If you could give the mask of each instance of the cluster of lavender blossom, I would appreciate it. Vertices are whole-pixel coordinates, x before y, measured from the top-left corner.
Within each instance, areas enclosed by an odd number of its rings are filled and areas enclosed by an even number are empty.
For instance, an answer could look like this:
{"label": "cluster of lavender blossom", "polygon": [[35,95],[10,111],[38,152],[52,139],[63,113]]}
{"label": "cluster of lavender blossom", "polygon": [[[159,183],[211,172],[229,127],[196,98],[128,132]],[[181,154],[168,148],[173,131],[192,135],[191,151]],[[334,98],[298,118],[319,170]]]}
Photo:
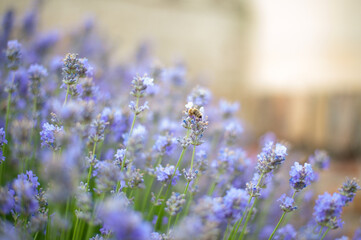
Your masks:
{"label": "cluster of lavender blossom", "polygon": [[[1,117],[0,142],[0,239],[130,239],[134,240],[229,239],[323,239],[340,237],[341,233],[336,230],[342,227],[341,212],[353,199],[360,188],[356,180],[347,179],[336,193],[319,195],[314,202],[312,195],[320,172],[328,168],[330,159],[326,152],[318,150],[305,161],[301,163],[288,156],[290,146],[271,135],[262,138],[260,152],[256,157],[240,145],[243,135],[243,127],[237,116],[239,104],[220,100],[217,105],[209,90],[203,87],[190,88],[186,81],[186,69],[182,63],[167,67],[155,64],[146,43],[139,48],[134,59],[124,64],[115,65],[108,62],[110,51],[97,35],[91,20],[70,34],[53,32],[41,33],[37,32],[38,7],[34,7],[25,17],[20,27],[14,25],[14,13],[11,9],[4,14],[0,36]],[[77,53],[55,55],[62,47]],[[361,239],[361,230],[355,233],[354,239]],[[344,236],[338,239],[349,239]]]}

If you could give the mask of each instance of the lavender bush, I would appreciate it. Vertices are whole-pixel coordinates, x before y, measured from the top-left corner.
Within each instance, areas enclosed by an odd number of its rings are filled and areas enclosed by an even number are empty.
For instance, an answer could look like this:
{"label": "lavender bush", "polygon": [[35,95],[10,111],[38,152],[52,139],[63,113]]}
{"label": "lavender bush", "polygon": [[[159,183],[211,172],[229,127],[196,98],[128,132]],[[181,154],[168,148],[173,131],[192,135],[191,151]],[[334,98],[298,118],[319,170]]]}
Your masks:
{"label": "lavender bush", "polygon": [[[10,9],[3,17],[0,39],[1,112],[0,147],[0,239],[150,239],[155,240],[210,239],[324,239],[344,236],[334,230],[343,226],[341,212],[353,199],[360,188],[355,180],[348,179],[335,194],[325,193],[317,197],[314,203],[310,202],[313,186],[319,177],[318,173],[328,168],[330,160],[326,152],[317,150],[307,161],[301,163],[289,156],[289,145],[270,134],[262,138],[260,150],[256,158],[240,146],[243,128],[237,116],[239,104],[220,100],[218,104],[209,90],[201,86],[191,87],[186,81],[185,67],[181,64],[169,67],[159,67],[154,63],[146,45],[140,47],[134,60],[118,65],[109,62],[109,49],[96,34],[91,22],[87,22],[69,36],[65,33],[40,33],[36,31],[37,7],[28,12],[19,28],[14,27],[14,13]],[[65,48],[66,52],[56,55]],[[289,171],[289,177],[282,169]],[[308,207],[301,204],[308,201]]]}

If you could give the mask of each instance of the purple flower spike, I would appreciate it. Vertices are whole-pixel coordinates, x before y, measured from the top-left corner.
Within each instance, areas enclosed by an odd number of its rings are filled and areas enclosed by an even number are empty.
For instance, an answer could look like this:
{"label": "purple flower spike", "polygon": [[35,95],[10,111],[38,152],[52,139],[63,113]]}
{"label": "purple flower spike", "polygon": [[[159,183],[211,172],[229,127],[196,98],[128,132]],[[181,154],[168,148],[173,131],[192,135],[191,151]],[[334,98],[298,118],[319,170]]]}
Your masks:
{"label": "purple flower spike", "polygon": [[299,191],[311,184],[314,180],[315,178],[313,170],[311,166],[311,164],[305,163],[304,166],[301,165],[297,162],[295,162],[294,166],[291,167],[290,175],[291,177],[289,181],[291,187],[297,191]]}
{"label": "purple flower spike", "polygon": [[319,195],[318,199],[317,199],[315,204],[313,216],[314,216],[317,223],[322,226],[328,227],[332,229],[335,229],[341,227],[343,223],[342,224],[341,218],[342,208],[344,204],[342,200],[342,196],[338,193],[333,193],[335,194],[331,195],[327,192],[322,195]]}

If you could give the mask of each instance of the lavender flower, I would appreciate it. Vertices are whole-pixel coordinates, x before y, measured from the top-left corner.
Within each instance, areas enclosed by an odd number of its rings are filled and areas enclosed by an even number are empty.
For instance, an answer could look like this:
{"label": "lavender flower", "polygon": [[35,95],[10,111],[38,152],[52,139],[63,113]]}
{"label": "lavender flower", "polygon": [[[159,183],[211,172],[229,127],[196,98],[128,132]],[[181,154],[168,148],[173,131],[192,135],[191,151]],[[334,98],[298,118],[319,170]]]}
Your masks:
{"label": "lavender flower", "polygon": [[172,240],[174,239],[171,234],[171,232],[167,234],[163,233],[162,234],[157,232],[153,232],[151,235],[150,240]]}
{"label": "lavender flower", "polygon": [[77,218],[82,219],[89,221],[91,220],[92,216],[92,203],[91,194],[88,190],[88,187],[82,181],[76,192],[75,199],[76,197],[76,203],[77,209],[75,213],[76,213]]}
{"label": "lavender flower", "polygon": [[83,77],[92,78],[94,75],[94,71],[93,67],[89,64],[89,62],[87,58],[80,58],[79,61],[83,66],[84,67],[81,77]]}
{"label": "lavender flower", "polygon": [[259,172],[264,174],[268,173],[272,171],[282,163],[285,161],[285,157],[287,156],[287,148],[283,145],[279,143],[274,144],[273,142],[267,142],[263,148],[261,153],[257,156],[258,160],[257,169]]}
{"label": "lavender flower", "polygon": [[151,227],[148,222],[143,222],[142,218],[140,214],[131,210],[127,207],[129,203],[127,201],[125,196],[114,196],[116,197],[106,199],[99,207],[98,216],[103,221],[105,229],[109,229],[116,239],[133,240],[149,240],[151,233]]}
{"label": "lavender flower", "polygon": [[207,89],[197,86],[192,91],[190,95],[188,95],[187,100],[189,102],[191,102],[195,104],[196,106],[201,107],[206,105],[210,102],[211,98],[211,92]]}
{"label": "lavender flower", "polygon": [[202,150],[197,151],[195,161],[195,169],[197,169],[200,173],[204,173],[207,170],[208,164],[207,158],[208,156],[206,152],[206,151]]}
{"label": "lavender flower", "polygon": [[227,219],[237,219],[245,212],[247,205],[247,204],[249,197],[248,193],[245,190],[241,189],[232,188],[228,190],[226,194],[223,198],[224,210],[224,214]]}
{"label": "lavender flower", "polygon": [[64,59],[63,62],[62,75],[63,73],[63,83],[69,86],[74,85],[78,83],[79,78],[87,76],[86,75],[87,70],[86,68],[80,59],[79,59],[77,54],[74,54],[68,53]]}
{"label": "lavender flower", "polygon": [[[114,154],[114,159],[113,163],[116,165],[121,166],[122,164],[123,159],[125,158],[126,150],[127,149],[118,149],[115,155]],[[129,159],[126,159],[126,163],[125,161],[124,166],[126,168],[130,162]]]}
{"label": "lavender flower", "polygon": [[184,169],[182,171],[185,178],[187,182],[192,182],[193,180],[197,178],[198,172],[197,170],[193,170],[189,169],[188,170]]}
{"label": "lavender flower", "polygon": [[99,114],[96,118],[91,124],[91,128],[90,132],[89,139],[92,143],[97,143],[103,140],[104,140],[104,133],[106,125],[108,125],[109,124],[101,119],[101,115]]}
{"label": "lavender flower", "polygon": [[[166,165],[164,168],[160,163],[160,165],[156,167],[155,175],[156,175],[158,181],[162,182],[164,184],[170,184],[168,183],[172,180],[172,185],[175,185],[178,179],[178,177],[180,174],[178,170],[174,173],[175,170],[175,166],[171,165]],[[174,175],[174,177],[172,179],[173,173]]]}
{"label": "lavender flower", "polygon": [[282,203],[280,203],[280,208],[285,212],[290,212],[298,208],[295,205],[294,199],[286,196],[285,194],[281,194],[283,195],[277,200]]}
{"label": "lavender flower", "polygon": [[225,139],[228,145],[234,145],[240,137],[243,131],[243,129],[241,125],[238,121],[230,121],[225,127]]}
{"label": "lavender flower", "polygon": [[5,162],[5,156],[3,154],[3,145],[8,143],[7,142],[5,135],[6,136],[5,132],[3,128],[0,128],[0,165],[4,160]]}
{"label": "lavender flower", "polygon": [[334,193],[332,196],[327,192],[322,195],[319,195],[317,200],[315,204],[313,216],[314,216],[317,223],[322,226],[328,227],[332,229],[335,229],[342,226],[343,222],[342,224],[341,218],[342,208],[344,205],[342,198],[342,196],[338,193]]}
{"label": "lavender flower", "polygon": [[131,101],[129,105],[130,110],[136,115],[138,115],[144,111],[149,109],[148,103],[147,101],[141,106],[137,106],[135,102],[133,101]]}
{"label": "lavender flower", "polygon": [[13,28],[14,22],[14,10],[12,9],[8,9],[5,13],[2,19],[1,25],[3,30],[3,35],[1,40],[7,40]]}
{"label": "lavender flower", "polygon": [[327,169],[329,168],[330,160],[330,158],[326,151],[322,150],[316,150],[314,154],[315,155],[311,155],[308,160],[310,164],[311,164],[317,168],[322,170]]}
{"label": "lavender flower", "polygon": [[171,197],[167,200],[166,205],[165,211],[169,213],[172,216],[174,216],[182,210],[182,207],[186,201],[184,200],[185,196],[186,195],[173,192],[172,193]]}
{"label": "lavender flower", "polygon": [[288,224],[283,227],[279,229],[274,237],[274,239],[279,240],[291,240],[296,239],[297,233],[293,226],[290,224]]}
{"label": "lavender flower", "polygon": [[144,188],[144,181],[143,176],[144,174],[140,172],[140,169],[133,169],[129,171],[127,171],[126,176],[127,182],[129,187],[132,188]]}
{"label": "lavender flower", "polygon": [[35,32],[37,23],[37,19],[38,15],[37,11],[34,9],[35,10],[28,11],[25,16],[23,20],[23,22],[22,31],[23,31],[25,36],[27,37],[31,37]]}
{"label": "lavender flower", "polygon": [[162,136],[164,135],[159,135],[157,138],[153,147],[153,150],[157,152],[158,154],[162,156],[165,155],[170,155],[175,147],[176,139],[170,135]]}
{"label": "lavender flower", "polygon": [[228,118],[232,117],[239,109],[239,103],[237,102],[231,103],[224,100],[220,100],[219,105],[223,118],[227,119]]}
{"label": "lavender flower", "polygon": [[361,189],[356,180],[357,179],[347,179],[346,182],[345,181],[340,189],[339,187],[339,191],[343,202],[345,206],[346,205],[350,202],[352,202],[355,196],[357,191]]}
{"label": "lavender flower", "polygon": [[204,111],[203,107],[200,107],[200,108],[193,104],[193,102],[189,102],[184,106],[186,107],[186,111],[184,111],[185,115],[185,117],[183,120],[182,126],[187,129],[190,130],[190,140],[191,144],[197,146],[202,144],[203,142],[202,138],[205,130],[207,129],[208,125],[207,117],[205,116],[204,115]]}
{"label": "lavender flower", "polygon": [[153,81],[154,80],[146,75],[142,76],[144,77],[136,76],[132,81],[132,86],[133,88],[130,94],[135,97],[143,97],[145,94],[147,88],[154,85]]}
{"label": "lavender flower", "polygon": [[22,54],[21,50],[22,46],[17,40],[13,40],[8,42],[6,51],[6,55],[8,62],[8,68],[11,70],[17,70],[19,67],[21,63],[22,59]]}
{"label": "lavender flower", "polygon": [[39,96],[40,84],[43,78],[47,77],[48,74],[46,69],[41,65],[36,64],[32,64],[29,68],[28,72],[29,78],[29,85],[30,91],[33,95],[34,96]]}
{"label": "lavender flower", "polygon": [[33,171],[28,171],[27,174],[22,174],[18,175],[17,179],[15,179],[12,185],[13,190],[14,188],[15,196],[15,211],[19,213],[24,213],[25,215],[34,213],[38,210],[39,206],[39,202],[37,201],[36,196],[38,193],[37,187],[39,186],[39,182],[37,181],[37,177],[31,172]]}
{"label": "lavender flower", "polygon": [[42,130],[40,133],[42,143],[41,144],[42,147],[46,146],[56,151],[57,150],[59,150],[61,146],[57,140],[59,140],[59,137],[63,132],[64,131],[62,126],[59,126],[61,127],[52,124],[46,123],[44,123],[42,129]]}
{"label": "lavender flower", "polygon": [[95,170],[94,175],[95,173],[97,177],[95,181],[96,183],[98,193],[99,192],[104,192],[112,190],[122,178],[121,171],[120,173],[119,165],[117,166],[114,165],[113,162],[109,161],[98,161],[96,165],[95,166]]}
{"label": "lavender flower", "polygon": [[6,215],[7,214],[13,209],[15,203],[14,198],[15,193],[14,190],[10,189],[9,188],[5,186],[6,187],[0,187],[0,211],[1,213]]}
{"label": "lavender flower", "polygon": [[291,177],[289,180],[289,182],[291,186],[295,191],[299,191],[311,184],[314,179],[314,174],[311,165],[307,163],[304,164],[304,166],[301,165],[297,162],[295,162],[291,169],[290,173],[289,173]]}

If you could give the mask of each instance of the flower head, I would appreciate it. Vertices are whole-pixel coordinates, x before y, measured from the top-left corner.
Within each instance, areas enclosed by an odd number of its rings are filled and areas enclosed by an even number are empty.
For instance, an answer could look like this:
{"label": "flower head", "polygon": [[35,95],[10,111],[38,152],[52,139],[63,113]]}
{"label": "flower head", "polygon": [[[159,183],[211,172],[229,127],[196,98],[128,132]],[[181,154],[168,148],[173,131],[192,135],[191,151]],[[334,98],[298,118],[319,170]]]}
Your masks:
{"label": "flower head", "polygon": [[256,157],[258,158],[257,169],[259,172],[264,174],[268,173],[272,171],[285,161],[285,157],[287,156],[287,148],[283,145],[279,143],[274,144],[273,142],[269,142],[267,143],[266,143],[262,150],[262,152]]}
{"label": "flower head", "polygon": [[225,217],[228,219],[236,219],[241,216],[241,214],[245,211],[249,197],[248,193],[245,190],[241,189],[237,189],[232,187],[232,188],[228,190],[226,194],[223,198],[224,210]]}
{"label": "flower head", "polygon": [[223,118],[227,119],[228,118],[232,117],[239,109],[239,103],[237,102],[232,103],[224,100],[220,100],[219,105],[220,109],[222,113]]}
{"label": "flower head", "polygon": [[211,98],[211,93],[208,89],[198,86],[196,87],[195,87],[187,98],[188,102],[193,102],[196,106],[201,107],[206,105],[210,102]]}
{"label": "flower head", "polygon": [[285,212],[290,212],[298,208],[295,206],[294,199],[286,196],[284,193],[278,200],[278,201],[282,203],[280,203],[280,208]]}
{"label": "flower head", "polygon": [[317,200],[315,204],[313,216],[314,216],[317,223],[322,226],[329,227],[332,229],[335,229],[342,226],[341,216],[342,210],[342,208],[344,205],[342,198],[342,197],[339,193],[335,193],[331,195],[327,192],[322,195],[319,195]]}
{"label": "flower head", "polygon": [[170,155],[175,147],[176,139],[170,135],[162,136],[164,135],[159,135],[156,140],[155,145],[154,143],[153,150],[155,151],[161,155]]}
{"label": "flower head", "polygon": [[[125,157],[126,153],[126,149],[118,149],[114,156],[114,161],[112,162],[116,165],[121,166],[122,164],[122,162]],[[127,158],[125,163],[124,164],[125,169],[128,165],[130,161]]]}
{"label": "flower head", "polygon": [[320,169],[328,169],[329,167],[330,162],[330,158],[326,151],[322,150],[316,150],[314,154],[315,155],[311,155],[308,160],[310,164],[311,164],[317,168]]}
{"label": "flower head", "polygon": [[97,191],[100,192],[104,192],[112,190],[122,178],[122,176],[120,171],[119,166],[115,166],[112,161],[98,161],[95,166],[95,171],[92,173],[96,174],[96,180]]}
{"label": "flower head", "polygon": [[12,187],[15,193],[15,211],[19,213],[30,214],[35,213],[39,207],[39,203],[37,199],[38,189],[39,183],[36,176],[31,171],[27,171],[27,173],[18,175],[17,179],[14,180]]}
{"label": "flower head", "polygon": [[46,122],[46,123],[43,124],[42,131],[40,132],[41,140],[41,147],[46,146],[54,150],[58,150],[60,147],[59,143],[56,141],[59,135],[63,133],[63,128],[61,125],[60,127]]}
{"label": "flower head", "polygon": [[22,46],[17,40],[12,40],[7,43],[6,55],[8,62],[8,68],[12,70],[17,70],[19,67],[21,63],[22,59],[22,54],[21,50]]}
{"label": "flower head", "polygon": [[134,77],[134,78],[132,81],[132,86],[133,88],[130,94],[135,97],[142,97],[145,95],[146,91],[147,88],[154,85],[153,81],[155,81],[151,78],[150,78],[146,75],[142,76],[144,77],[138,76]]}
{"label": "flower head", "polygon": [[29,84],[30,92],[35,96],[37,96],[39,93],[40,88],[40,84],[43,78],[45,78],[48,74],[46,69],[41,65],[35,64],[33,64],[29,67],[28,72],[29,80],[30,80]]}
{"label": "flower head", "polygon": [[347,179],[346,182],[345,181],[340,189],[339,187],[339,191],[341,195],[343,201],[345,205],[349,203],[350,202],[352,202],[355,196],[357,191],[361,189],[356,180],[357,179]]}
{"label": "flower head", "polygon": [[[169,183],[172,179],[172,184],[175,185],[177,181],[180,174],[177,168],[176,173],[175,171],[175,166],[171,165],[166,165],[164,168],[160,163],[160,165],[156,167],[155,175],[156,175],[158,181],[163,182],[161,183],[169,184]],[[174,174],[174,176],[172,175]],[[173,176],[173,179],[172,177]]]}
{"label": "flower head", "polygon": [[9,188],[5,186],[6,187],[0,187],[0,211],[1,213],[6,215],[7,214],[13,209],[15,203],[14,196],[15,193],[14,190],[10,189]]}
{"label": "flower head", "polygon": [[108,124],[108,123],[103,120],[102,119],[100,114],[92,121],[91,126],[90,132],[89,139],[92,143],[97,143],[103,140],[104,138],[104,133],[105,129]]}
{"label": "flower head", "polygon": [[172,193],[171,197],[167,200],[166,205],[165,211],[169,213],[172,216],[176,215],[178,213],[182,210],[182,206],[184,205],[185,201],[185,196],[186,195],[173,192]]}
{"label": "flower head", "polygon": [[128,208],[129,203],[125,196],[121,195],[115,195],[114,197],[106,199],[105,201],[100,204],[98,214],[99,218],[103,221],[103,230],[100,231],[109,230],[105,232],[107,232],[110,234],[114,234],[114,239],[135,240],[146,240],[150,239],[151,231],[151,227],[149,223],[142,220],[142,215]]}
{"label": "flower head", "polygon": [[291,240],[296,239],[297,232],[291,224],[288,224],[283,227],[279,229],[274,237],[274,239],[279,240]]}
{"label": "flower head", "polygon": [[87,70],[83,62],[85,62],[79,59],[77,54],[68,53],[64,59],[63,62],[62,75],[63,73],[63,83],[67,85],[74,85],[78,83],[79,78],[85,77],[86,75]]}
{"label": "flower head", "polygon": [[304,166],[301,165],[297,162],[295,162],[291,169],[290,173],[289,173],[291,177],[289,180],[291,187],[297,191],[299,191],[311,184],[314,179],[314,174],[311,165],[307,163],[304,164]]}

